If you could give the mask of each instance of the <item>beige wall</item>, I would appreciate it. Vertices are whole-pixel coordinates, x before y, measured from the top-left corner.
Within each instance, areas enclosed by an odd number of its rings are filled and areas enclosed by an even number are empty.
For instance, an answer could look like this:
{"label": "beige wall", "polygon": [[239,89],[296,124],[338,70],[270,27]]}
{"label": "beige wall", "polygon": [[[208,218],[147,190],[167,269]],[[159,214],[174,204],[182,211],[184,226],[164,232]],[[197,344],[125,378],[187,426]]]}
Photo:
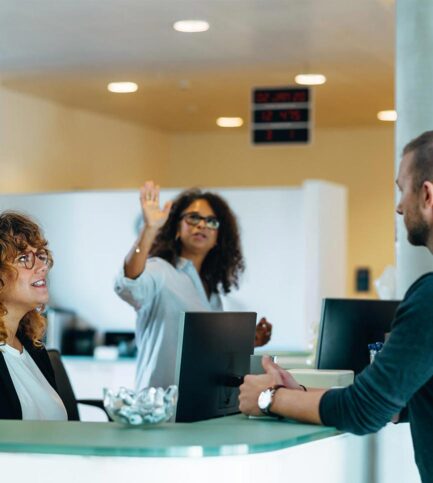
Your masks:
{"label": "beige wall", "polygon": [[13,192],[51,191],[81,189],[101,189],[135,187],[148,178],[165,178],[165,169],[168,159],[168,138],[163,133],[130,123],[76,109],[72,109],[55,103],[16,93],[0,88],[0,191],[4,193]]}
{"label": "beige wall", "polygon": [[228,132],[200,134],[180,134],[172,137],[166,182],[167,186],[264,186],[299,185],[306,179],[322,179],[341,183],[349,188],[348,248],[348,295],[354,295],[354,271],[356,267],[364,266],[372,268],[372,277],[377,279],[387,264],[394,264],[394,219],[393,126],[379,126],[375,128],[345,129],[329,129],[316,132],[312,146],[272,147],[251,147],[247,132]]}

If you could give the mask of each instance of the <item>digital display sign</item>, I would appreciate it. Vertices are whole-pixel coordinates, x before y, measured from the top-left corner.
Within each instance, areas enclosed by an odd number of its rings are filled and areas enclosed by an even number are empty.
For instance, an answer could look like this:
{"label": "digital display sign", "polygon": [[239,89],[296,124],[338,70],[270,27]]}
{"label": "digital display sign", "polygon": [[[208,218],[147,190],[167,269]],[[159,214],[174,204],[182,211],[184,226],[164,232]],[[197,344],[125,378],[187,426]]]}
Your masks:
{"label": "digital display sign", "polygon": [[253,136],[253,141],[255,144],[270,143],[309,143],[309,129],[260,129],[254,131]]}
{"label": "digital display sign", "polygon": [[254,123],[268,123],[301,122],[309,122],[309,109],[292,109],[276,109],[254,110]]}
{"label": "digital display sign", "polygon": [[252,140],[253,144],[280,144],[301,143],[305,144],[311,142],[311,135],[310,131],[311,127],[311,95],[309,87],[287,87],[275,88],[255,88],[252,92],[252,114],[251,118],[252,130]]}
{"label": "digital display sign", "polygon": [[288,87],[282,88],[258,89],[254,89],[254,97],[253,102],[254,104],[273,103],[300,103],[309,102],[309,88]]}

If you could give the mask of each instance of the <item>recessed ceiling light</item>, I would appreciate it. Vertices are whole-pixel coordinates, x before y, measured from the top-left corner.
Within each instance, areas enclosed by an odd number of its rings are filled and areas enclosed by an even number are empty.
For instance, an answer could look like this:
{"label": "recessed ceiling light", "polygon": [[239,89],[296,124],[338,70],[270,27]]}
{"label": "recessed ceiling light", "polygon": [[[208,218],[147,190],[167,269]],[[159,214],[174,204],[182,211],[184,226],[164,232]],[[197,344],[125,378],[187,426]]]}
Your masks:
{"label": "recessed ceiling light", "polygon": [[136,83],[132,82],[112,82],[107,85],[107,89],[111,92],[116,93],[130,93],[135,92],[138,90],[138,86]]}
{"label": "recessed ceiling light", "polygon": [[324,75],[320,74],[299,74],[295,76],[295,82],[300,85],[321,85],[325,83],[326,82],[326,78]]}
{"label": "recessed ceiling light", "polygon": [[209,30],[209,23],[203,20],[182,20],[174,23],[173,26],[174,30],[181,32],[193,33],[204,32]]}
{"label": "recessed ceiling light", "polygon": [[397,112],[394,110],[385,110],[383,111],[379,111],[377,114],[377,118],[382,121],[396,121],[397,119]]}
{"label": "recessed ceiling light", "polygon": [[230,128],[239,127],[243,125],[243,119],[239,117],[220,117],[216,120],[216,124],[220,127],[226,127]]}

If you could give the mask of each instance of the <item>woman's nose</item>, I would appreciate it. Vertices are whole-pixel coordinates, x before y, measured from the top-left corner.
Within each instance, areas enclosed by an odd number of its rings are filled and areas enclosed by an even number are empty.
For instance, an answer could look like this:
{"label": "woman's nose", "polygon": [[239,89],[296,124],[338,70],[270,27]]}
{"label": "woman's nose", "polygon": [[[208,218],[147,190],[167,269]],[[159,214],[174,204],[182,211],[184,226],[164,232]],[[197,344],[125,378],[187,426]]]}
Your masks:
{"label": "woman's nose", "polygon": [[47,264],[40,260],[36,259],[34,269],[36,273],[44,273],[48,272],[49,268]]}

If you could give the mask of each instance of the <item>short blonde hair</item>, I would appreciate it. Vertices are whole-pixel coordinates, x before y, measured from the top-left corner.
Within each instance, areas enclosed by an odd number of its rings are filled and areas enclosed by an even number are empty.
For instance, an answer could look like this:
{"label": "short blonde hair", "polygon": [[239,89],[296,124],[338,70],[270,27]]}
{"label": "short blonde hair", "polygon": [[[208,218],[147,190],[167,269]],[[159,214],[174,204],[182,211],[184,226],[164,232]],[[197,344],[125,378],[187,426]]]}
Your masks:
{"label": "short blonde hair", "polygon": [[[8,335],[3,317],[8,313],[6,306],[2,303],[1,296],[3,291],[7,285],[6,281],[17,277],[17,271],[13,264],[19,254],[26,250],[28,246],[38,249],[45,248],[52,262],[52,257],[51,253],[47,248],[48,242],[44,237],[40,228],[35,222],[25,215],[17,212],[10,211],[6,211],[0,214],[0,345],[6,342]],[[46,320],[36,309],[27,313],[21,320],[17,331],[30,339],[35,347],[42,347],[41,341],[46,331]]]}

